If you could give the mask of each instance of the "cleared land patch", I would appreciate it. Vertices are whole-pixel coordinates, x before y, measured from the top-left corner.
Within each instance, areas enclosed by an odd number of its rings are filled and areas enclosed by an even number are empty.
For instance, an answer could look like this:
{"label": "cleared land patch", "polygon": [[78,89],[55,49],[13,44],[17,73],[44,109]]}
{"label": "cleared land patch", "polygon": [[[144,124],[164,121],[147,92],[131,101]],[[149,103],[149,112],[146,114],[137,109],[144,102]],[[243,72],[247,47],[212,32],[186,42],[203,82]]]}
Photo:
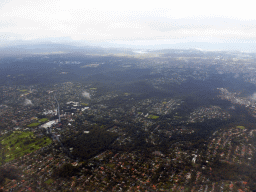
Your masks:
{"label": "cleared land patch", "polygon": [[236,126],[236,128],[242,129],[246,129],[245,128],[244,126]]}
{"label": "cleared land patch", "polygon": [[25,89],[23,89],[18,91],[22,92],[27,92],[29,90]]}
{"label": "cleared land patch", "polygon": [[44,182],[49,185],[53,183],[54,182],[53,179],[49,179],[46,181]]}
{"label": "cleared land patch", "polygon": [[153,119],[158,119],[159,117],[160,116],[153,115],[149,115],[148,118]]}
{"label": "cleared land patch", "polygon": [[49,121],[48,120],[47,118],[43,118],[38,121],[42,123]]}
{"label": "cleared land patch", "polygon": [[30,127],[35,127],[41,124],[37,122],[33,123],[30,124],[26,126]]}

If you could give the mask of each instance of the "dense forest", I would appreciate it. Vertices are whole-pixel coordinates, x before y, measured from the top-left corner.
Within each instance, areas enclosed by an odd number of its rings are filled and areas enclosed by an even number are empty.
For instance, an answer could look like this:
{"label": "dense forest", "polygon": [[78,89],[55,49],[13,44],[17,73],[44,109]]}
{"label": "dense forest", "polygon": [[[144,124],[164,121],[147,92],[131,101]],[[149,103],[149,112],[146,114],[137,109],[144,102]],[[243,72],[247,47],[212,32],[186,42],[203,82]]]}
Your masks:
{"label": "dense forest", "polygon": [[0,187],[1,185],[6,180],[4,179],[9,179],[11,180],[16,179],[20,177],[19,172],[20,171],[12,166],[7,166],[9,167],[0,167]]}
{"label": "dense forest", "polygon": [[96,127],[89,132],[91,133],[83,133],[82,131],[75,135],[71,138],[63,142],[64,146],[70,149],[71,149],[71,153],[73,157],[80,159],[88,159],[108,149],[109,146],[114,142],[118,135],[107,131],[103,128],[99,127]]}

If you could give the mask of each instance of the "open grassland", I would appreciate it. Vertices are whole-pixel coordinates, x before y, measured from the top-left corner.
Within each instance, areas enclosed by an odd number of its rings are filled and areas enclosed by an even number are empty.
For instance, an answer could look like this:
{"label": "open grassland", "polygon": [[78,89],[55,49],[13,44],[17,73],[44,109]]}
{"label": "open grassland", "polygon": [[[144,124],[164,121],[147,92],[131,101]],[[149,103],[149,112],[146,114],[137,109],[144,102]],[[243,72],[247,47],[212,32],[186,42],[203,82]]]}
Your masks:
{"label": "open grassland", "polygon": [[153,115],[149,115],[148,118],[153,119],[158,119],[159,117],[160,116]]}
{"label": "open grassland", "polygon": [[47,118],[43,118],[38,121],[41,123],[43,123],[48,121],[48,119]]}
{"label": "open grassland", "polygon": [[245,128],[244,126],[236,126],[236,128],[242,129],[246,129]]}
{"label": "open grassland", "polygon": [[[52,142],[50,138],[46,137],[43,137],[39,138],[34,136],[33,132],[26,131],[26,132],[19,131],[15,131],[15,132],[0,137],[0,142],[2,147],[2,151],[0,152],[4,152],[5,163],[6,162],[8,162],[16,158],[20,157],[24,155],[32,152],[50,144]],[[3,156],[1,154],[0,158],[0,162],[2,162],[2,158]]]}
{"label": "open grassland", "polygon": [[34,122],[26,126],[29,127],[36,127],[43,123],[47,122],[48,121],[50,120],[46,118],[41,118],[43,119],[38,120],[38,122]]}
{"label": "open grassland", "polygon": [[30,127],[36,127],[41,124],[37,122],[33,123],[30,124],[26,126]]}
{"label": "open grassland", "polygon": [[18,91],[22,92],[27,92],[29,90],[25,89],[23,89]]}
{"label": "open grassland", "polygon": [[53,183],[54,182],[53,179],[49,179],[46,181],[44,182],[49,185]]}

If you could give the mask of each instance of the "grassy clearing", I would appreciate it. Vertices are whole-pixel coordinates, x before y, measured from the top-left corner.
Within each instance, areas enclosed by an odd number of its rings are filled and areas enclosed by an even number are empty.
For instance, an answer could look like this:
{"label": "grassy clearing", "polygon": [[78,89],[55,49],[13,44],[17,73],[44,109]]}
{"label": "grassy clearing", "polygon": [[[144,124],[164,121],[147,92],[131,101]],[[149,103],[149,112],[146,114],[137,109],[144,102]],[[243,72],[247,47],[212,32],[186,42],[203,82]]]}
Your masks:
{"label": "grassy clearing", "polygon": [[148,118],[153,119],[158,119],[159,117],[160,116],[153,115],[149,115]]}
{"label": "grassy clearing", "polygon": [[[27,132],[29,131],[24,132],[20,131],[16,131],[12,133],[11,134],[0,137],[0,142],[2,145],[4,149],[5,158],[5,162],[8,162],[16,158],[20,157],[24,155],[32,152],[50,144],[52,143],[51,139],[47,137],[37,138],[34,136],[33,132]],[[0,163],[2,160],[2,156],[0,156]]]}
{"label": "grassy clearing", "polygon": [[236,128],[242,129],[246,129],[245,128],[244,126],[236,126]]}
{"label": "grassy clearing", "polygon": [[82,106],[88,106],[88,104],[86,103],[81,103]]}
{"label": "grassy clearing", "polygon": [[30,124],[26,126],[28,127],[35,127],[41,124],[37,122],[33,123]]}
{"label": "grassy clearing", "polygon": [[117,165],[113,164],[106,164],[106,166],[112,168],[112,169]]}
{"label": "grassy clearing", "polygon": [[43,123],[48,121],[48,118],[43,118],[38,121],[41,123]]}
{"label": "grassy clearing", "polygon": [[49,185],[53,183],[54,182],[53,179],[49,179],[46,181],[44,182]]}
{"label": "grassy clearing", "polygon": [[90,90],[97,90],[97,88],[90,88]]}
{"label": "grassy clearing", "polygon": [[36,127],[41,124],[46,122],[50,120],[47,118],[43,118],[39,120],[37,121],[39,122],[30,123],[32,124],[27,125],[27,127]]}
{"label": "grassy clearing", "polygon": [[18,91],[22,92],[27,92],[29,90],[25,89],[23,89]]}

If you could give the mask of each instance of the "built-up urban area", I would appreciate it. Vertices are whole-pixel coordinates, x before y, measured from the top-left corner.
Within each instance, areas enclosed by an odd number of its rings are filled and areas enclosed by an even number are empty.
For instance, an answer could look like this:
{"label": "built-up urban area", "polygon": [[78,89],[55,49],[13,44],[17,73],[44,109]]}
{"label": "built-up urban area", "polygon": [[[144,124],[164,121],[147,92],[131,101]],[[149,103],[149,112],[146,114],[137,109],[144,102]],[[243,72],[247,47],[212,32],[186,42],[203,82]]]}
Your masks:
{"label": "built-up urban area", "polygon": [[[170,50],[172,51],[151,52],[135,55],[85,55],[86,59],[72,59],[70,55],[38,55],[25,58],[19,58],[19,62],[30,59],[35,62],[39,58],[46,63],[54,64],[51,72],[47,75],[48,83],[33,83],[33,79],[24,83],[16,83],[16,79],[29,78],[29,74],[6,73],[6,83],[0,86],[0,173],[0,191],[206,191],[256,191],[256,156],[255,97],[254,93],[255,87],[254,54],[223,52],[203,52],[196,50]],[[78,75],[71,79],[74,74]]]}

